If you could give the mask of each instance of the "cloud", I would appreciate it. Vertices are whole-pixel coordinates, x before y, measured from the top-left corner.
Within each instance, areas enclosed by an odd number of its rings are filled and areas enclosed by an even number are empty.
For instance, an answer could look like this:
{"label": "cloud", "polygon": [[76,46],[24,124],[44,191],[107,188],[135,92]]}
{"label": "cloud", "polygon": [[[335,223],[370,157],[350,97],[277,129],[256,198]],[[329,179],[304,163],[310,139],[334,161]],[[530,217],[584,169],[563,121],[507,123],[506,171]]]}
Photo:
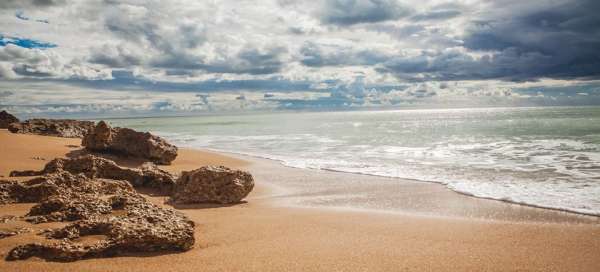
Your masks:
{"label": "cloud", "polygon": [[388,54],[374,49],[357,49],[351,45],[329,44],[321,44],[313,42],[305,42],[300,51],[301,57],[302,55],[301,63],[307,66],[315,67],[334,66],[367,65],[373,65],[384,61],[390,57]]}
{"label": "cloud", "polygon": [[411,20],[419,21],[436,20],[443,20],[456,17],[463,13],[459,10],[433,10],[435,11],[431,11],[415,15],[411,17]]}
{"label": "cloud", "polygon": [[220,51],[216,51],[219,57],[208,61],[203,55],[178,55],[180,54],[162,56],[152,60],[150,64],[155,67],[159,67],[169,69],[178,69],[201,70],[211,73],[215,73],[252,74],[256,75],[263,74],[272,74],[281,70],[284,64],[281,58],[287,49],[280,47],[273,47],[269,48],[243,48],[232,55],[226,53],[227,50]]}
{"label": "cloud", "polygon": [[[595,92],[600,68],[600,21],[594,12],[600,8],[596,2],[588,0],[492,1],[485,0],[445,1],[338,0],[310,1],[289,0],[253,1],[123,0],[37,1],[0,1],[0,23],[3,27],[0,43],[0,90],[16,93],[1,99],[9,106],[27,105],[30,113],[93,111],[106,114],[113,110],[123,113],[140,112],[211,111],[233,109],[284,109],[425,106],[488,105],[493,103],[523,105],[558,103],[593,103],[599,94]],[[108,94],[114,98],[107,102],[100,101],[96,93]],[[578,89],[576,93],[553,91],[557,87]],[[53,25],[36,23],[35,18],[47,18]],[[55,94],[41,93],[40,88]]]}
{"label": "cloud", "polygon": [[[490,61],[490,65],[498,69],[503,68],[505,73],[498,72],[497,77],[509,77],[530,80],[542,77],[557,78],[597,78],[600,74],[600,56],[597,51],[600,46],[600,36],[598,32],[600,21],[596,11],[600,8],[600,2],[591,0],[584,0],[575,2],[519,7],[525,10],[520,12],[515,9],[516,14],[510,14],[510,18],[503,14],[490,16],[484,20],[485,24],[477,23],[472,25],[464,39],[464,47],[470,50],[495,52]],[[502,2],[492,8],[500,8]]]}
{"label": "cloud", "polygon": [[4,0],[0,2],[0,9],[7,9],[28,8],[32,7],[39,8],[44,8],[54,6],[58,6],[66,4],[66,0]]}
{"label": "cloud", "polygon": [[[197,70],[209,73],[234,74],[250,74],[255,75],[278,73],[285,64],[282,59],[287,51],[284,46],[272,45],[264,45],[247,42],[243,44],[206,44],[208,39],[206,27],[202,24],[183,21],[174,25],[169,25],[170,15],[160,10],[152,9],[152,5],[129,5],[121,4],[112,6],[109,15],[105,20],[105,27],[111,33],[123,41],[117,45],[106,44],[92,50],[91,62],[117,68],[139,65],[148,68],[157,68],[166,69],[166,73],[170,75],[193,75]],[[145,54],[136,54],[136,48],[147,48]]]}
{"label": "cloud", "polygon": [[362,23],[371,23],[395,20],[407,16],[412,13],[412,9],[398,1],[392,0],[325,0],[321,11],[320,18],[323,23],[343,26],[346,25],[352,25]]}
{"label": "cloud", "polygon": [[60,55],[54,52],[37,48],[30,48],[22,47],[12,44],[8,44],[0,49],[0,62],[2,69],[1,75],[5,78],[36,78],[91,79],[100,79],[108,77],[106,71],[100,70],[85,64],[78,63],[78,60],[66,60]]}
{"label": "cloud", "polygon": [[133,48],[129,48],[123,45],[113,45],[105,44],[102,46],[93,48],[90,55],[89,60],[92,63],[105,65],[110,67],[119,68],[129,67],[136,66],[141,64],[144,57],[138,51]]}

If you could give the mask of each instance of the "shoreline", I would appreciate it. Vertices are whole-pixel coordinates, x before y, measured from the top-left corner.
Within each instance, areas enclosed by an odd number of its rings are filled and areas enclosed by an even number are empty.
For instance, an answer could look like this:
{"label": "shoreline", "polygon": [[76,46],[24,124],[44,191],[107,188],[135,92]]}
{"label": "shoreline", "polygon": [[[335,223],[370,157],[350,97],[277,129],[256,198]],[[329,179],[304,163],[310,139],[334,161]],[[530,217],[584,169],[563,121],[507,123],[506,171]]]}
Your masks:
{"label": "shoreline", "polygon": [[[204,152],[208,151],[212,153],[235,157],[244,160],[252,161],[255,160],[266,160],[277,164],[282,167],[310,171],[319,171],[372,177],[395,180],[399,182],[414,182],[432,184],[436,186],[440,186],[456,194],[472,198],[498,202],[543,210],[570,214],[576,216],[583,216],[592,218],[600,223],[600,213],[589,213],[566,209],[562,208],[539,205],[522,202],[490,197],[478,196],[471,193],[458,190],[454,190],[448,187],[447,184],[440,182],[416,179],[380,175],[356,172],[349,172],[332,169],[327,169],[305,168],[288,165],[282,160],[259,155],[207,148],[185,146],[184,148]],[[376,210],[364,209],[356,207],[351,208],[337,207],[329,207],[328,209],[348,210],[383,213],[386,214],[393,214],[399,212],[392,212],[384,210]],[[302,208],[320,208],[318,207],[310,207],[296,206]]]}
{"label": "shoreline", "polygon": [[[596,222],[578,224],[575,215],[459,195],[438,184],[419,182],[400,183],[393,179],[285,167],[272,161],[256,159],[244,160],[239,157],[211,152],[183,149],[179,156],[169,168],[171,172],[200,167],[204,163],[220,163],[250,171],[255,176],[256,186],[244,203],[230,206],[208,205],[202,204],[172,207],[164,203],[164,197],[147,196],[152,202],[178,209],[196,223],[195,235],[197,243],[192,250],[181,253],[139,254],[108,258],[90,259],[69,263],[46,262],[37,259],[9,262],[4,260],[6,252],[20,242],[19,235],[0,240],[0,265],[3,271],[275,271],[307,271],[340,270],[348,271],[383,270],[503,271],[512,270],[600,271],[600,225]],[[80,140],[42,136],[9,134],[0,130],[0,140],[8,144],[0,146],[0,176],[9,170],[38,169],[55,156],[62,156],[79,148],[72,146]],[[382,181],[382,191],[367,191],[380,198],[382,192],[395,194],[400,202],[407,205],[408,213],[389,214],[331,209],[326,205],[318,209],[288,206],[286,202],[314,198],[337,202],[336,194],[344,195],[348,191],[365,189],[375,181]],[[28,204],[3,205],[0,215],[26,213]],[[465,213],[466,217],[420,215],[412,212],[430,209],[438,213]],[[300,189],[324,184],[324,189],[310,193]],[[505,216],[511,220],[489,220],[486,215]],[[290,184],[287,191],[276,190],[282,184]],[[349,185],[340,188],[336,180]],[[35,228],[47,228],[51,225],[41,224]],[[360,197],[349,201],[363,201]],[[46,160],[33,159],[36,155]]]}

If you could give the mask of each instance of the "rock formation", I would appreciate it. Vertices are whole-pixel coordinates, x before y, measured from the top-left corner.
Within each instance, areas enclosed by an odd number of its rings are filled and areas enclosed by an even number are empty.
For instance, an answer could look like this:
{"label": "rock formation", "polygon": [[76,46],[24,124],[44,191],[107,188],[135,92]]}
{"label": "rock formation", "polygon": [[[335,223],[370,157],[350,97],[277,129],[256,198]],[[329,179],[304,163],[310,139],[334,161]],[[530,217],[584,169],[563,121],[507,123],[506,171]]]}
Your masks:
{"label": "rock formation", "polygon": [[5,129],[9,127],[9,124],[17,122],[19,122],[19,119],[7,112],[3,110],[4,111],[0,111],[0,129]]}
{"label": "rock formation", "polygon": [[146,132],[140,132],[127,128],[112,128],[101,120],[83,139],[82,144],[89,150],[103,152],[111,152],[123,154],[135,157],[145,158],[158,164],[168,165],[177,157],[177,147],[168,143],[164,139]]}
{"label": "rock formation", "polygon": [[89,130],[93,128],[94,123],[90,121],[66,120],[44,119],[31,119],[20,123],[18,122],[9,124],[8,128],[12,133],[31,134],[35,134],[47,136],[51,136],[73,138],[82,138]]}
{"label": "rock formation", "polygon": [[[26,259],[34,256],[53,261],[73,261],[85,258],[104,257],[137,252],[182,251],[190,249],[194,243],[194,223],[177,211],[160,207],[147,201],[144,197],[135,192],[129,182],[109,179],[89,178],[83,174],[74,175],[61,169],[57,171],[25,182],[7,181],[0,182],[0,203],[29,202],[39,202],[32,207],[25,218],[28,222],[37,223],[59,221],[76,221],[64,227],[48,231],[44,234],[49,238],[48,242],[26,244],[17,246],[8,253],[6,260]],[[90,243],[81,242],[82,238],[92,235],[103,237]]]}
{"label": "rock formation", "polygon": [[144,164],[139,168],[132,168],[122,167],[118,165],[113,161],[100,157],[92,155],[86,155],[70,159],[58,158],[47,163],[42,171],[34,171],[30,170],[22,171],[12,171],[9,176],[30,176],[43,175],[62,171],[66,171],[72,174],[82,174],[89,178],[99,178],[128,181],[133,187],[142,187],[156,189],[160,193],[168,195],[173,189],[175,182],[175,178],[169,173],[160,169],[154,164],[149,162]]}
{"label": "rock formation", "polygon": [[237,170],[233,170],[223,166],[207,166],[191,171],[184,171],[176,183],[175,188],[171,197],[171,201],[175,203],[195,203],[210,202],[223,204],[238,203],[250,193],[254,186],[253,177],[247,172]]}

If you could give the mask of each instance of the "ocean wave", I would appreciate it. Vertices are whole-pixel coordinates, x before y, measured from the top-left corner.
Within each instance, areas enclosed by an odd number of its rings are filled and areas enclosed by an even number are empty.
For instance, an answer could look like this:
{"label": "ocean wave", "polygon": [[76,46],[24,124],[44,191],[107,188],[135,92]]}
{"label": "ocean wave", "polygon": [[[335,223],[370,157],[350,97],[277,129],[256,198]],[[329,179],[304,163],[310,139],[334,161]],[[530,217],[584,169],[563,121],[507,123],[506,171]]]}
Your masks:
{"label": "ocean wave", "polygon": [[[600,216],[600,188],[598,179],[600,170],[598,147],[584,142],[570,139],[555,139],[504,141],[459,144],[451,141],[436,143],[429,147],[349,145],[343,141],[311,134],[239,136],[189,135],[163,132],[159,134],[182,146],[234,153],[279,161],[286,166],[307,169],[317,169],[415,180],[419,181],[440,183],[457,192],[476,197],[491,199],[532,206],[566,211],[590,215]],[[312,145],[308,153],[305,146],[293,146],[294,142]],[[290,145],[282,149],[272,147]]]}

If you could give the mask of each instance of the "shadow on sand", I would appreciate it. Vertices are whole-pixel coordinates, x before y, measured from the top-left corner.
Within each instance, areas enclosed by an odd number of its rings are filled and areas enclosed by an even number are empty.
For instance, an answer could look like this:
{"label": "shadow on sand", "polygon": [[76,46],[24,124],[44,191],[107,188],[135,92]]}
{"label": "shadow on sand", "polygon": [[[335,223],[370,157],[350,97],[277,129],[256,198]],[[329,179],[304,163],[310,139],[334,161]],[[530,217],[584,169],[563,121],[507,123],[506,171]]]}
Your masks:
{"label": "shadow on sand", "polygon": [[248,202],[246,201],[239,201],[241,202],[226,204],[212,203],[208,203],[186,204],[181,204],[166,202],[165,204],[172,206],[173,208],[182,210],[189,209],[214,209],[218,208],[229,207],[246,204]]}

